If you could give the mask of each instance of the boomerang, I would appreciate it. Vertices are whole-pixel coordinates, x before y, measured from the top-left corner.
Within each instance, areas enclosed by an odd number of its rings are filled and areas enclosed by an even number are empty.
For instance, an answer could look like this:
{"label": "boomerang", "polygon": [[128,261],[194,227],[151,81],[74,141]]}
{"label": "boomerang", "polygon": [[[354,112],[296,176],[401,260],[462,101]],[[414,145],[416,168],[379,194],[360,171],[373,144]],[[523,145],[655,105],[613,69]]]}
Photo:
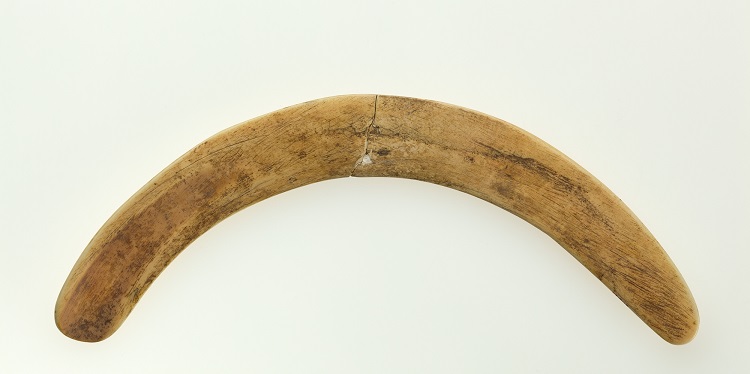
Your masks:
{"label": "boomerang", "polygon": [[435,101],[380,95],[347,95],[320,99],[292,106],[236,125],[207,139],[168,166],[121,206],[96,234],[81,255],[64,284],[55,307],[55,322],[62,333],[76,340],[91,342],[104,340],[119,328],[148,287],[174,258],[196,238],[223,219],[252,204],[297,187],[334,178],[350,177],[399,177],[429,182],[459,190],[490,202],[522,218],[549,235],[580,262],[661,337],[672,344],[687,344],[698,330],[698,310],[684,279],[655,238],[631,211],[609,189],[564,154],[534,136],[506,122],[475,111]]}

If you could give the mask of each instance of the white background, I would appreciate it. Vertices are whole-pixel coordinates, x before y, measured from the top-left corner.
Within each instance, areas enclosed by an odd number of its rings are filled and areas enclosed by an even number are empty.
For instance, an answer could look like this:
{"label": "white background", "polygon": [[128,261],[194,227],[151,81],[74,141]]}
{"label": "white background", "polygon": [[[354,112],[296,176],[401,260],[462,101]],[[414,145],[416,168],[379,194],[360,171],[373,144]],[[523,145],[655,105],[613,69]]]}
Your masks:
{"label": "white background", "polygon": [[[0,262],[0,372],[186,372],[233,371],[271,373],[494,373],[501,372],[738,373],[750,369],[750,295],[748,288],[750,185],[750,3],[746,1],[339,1],[321,2],[259,1],[140,1],[4,1],[0,1],[0,156],[2,160]],[[156,281],[119,331],[103,343],[87,344],[67,339],[53,325],[53,307],[62,283],[85,245],[113,211],[163,167],[205,138],[233,124],[293,104],[322,97],[350,93],[382,93],[426,98],[464,106],[510,121],[549,142],[589,170],[623,199],[659,239],[690,285],[701,311],[702,326],[693,343],[676,347],[661,340],[556,243],[524,221],[479,199],[441,187],[407,180],[352,178],[311,185],[261,202],[224,221],[190,246]]]}

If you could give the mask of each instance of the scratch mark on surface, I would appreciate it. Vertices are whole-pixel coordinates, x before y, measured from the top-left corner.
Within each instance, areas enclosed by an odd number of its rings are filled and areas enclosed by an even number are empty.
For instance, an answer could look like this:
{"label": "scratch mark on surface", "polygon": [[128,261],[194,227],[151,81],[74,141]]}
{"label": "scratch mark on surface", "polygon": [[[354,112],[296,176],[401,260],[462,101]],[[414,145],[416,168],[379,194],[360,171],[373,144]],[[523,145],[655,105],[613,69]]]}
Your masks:
{"label": "scratch mark on surface", "polygon": [[369,125],[365,130],[364,138],[364,145],[362,155],[356,162],[354,166],[351,171],[349,176],[353,176],[354,173],[358,167],[372,164],[373,162],[370,156],[369,143],[370,134],[375,127],[375,122],[377,111],[377,106],[379,95],[375,95],[375,100],[373,113],[371,121]]}

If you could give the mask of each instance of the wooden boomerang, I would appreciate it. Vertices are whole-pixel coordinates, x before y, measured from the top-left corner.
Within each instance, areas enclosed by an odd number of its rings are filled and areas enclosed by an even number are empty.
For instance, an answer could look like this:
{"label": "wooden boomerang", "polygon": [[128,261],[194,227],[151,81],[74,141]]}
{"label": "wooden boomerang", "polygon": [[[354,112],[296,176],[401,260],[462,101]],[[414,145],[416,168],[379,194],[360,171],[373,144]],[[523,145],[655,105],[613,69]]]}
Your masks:
{"label": "wooden boomerang", "polygon": [[579,165],[540,139],[504,121],[468,109],[433,101],[382,95],[353,95],[325,98],[289,107],[251,120],[218,133],[176,160],[131,197],[100,229],[78,259],[62,289],[55,307],[56,324],[62,333],[76,340],[94,342],[108,338],[122,323],[154,279],[190,243],[221,220],[258,201],[301,186],[328,179],[353,176],[401,177],[435,183],[474,195],[515,214],[548,234],[587,268],[664,340],[676,344],[688,343],[696,333],[699,319],[695,302],[683,278],[655,238],[621,200]]}

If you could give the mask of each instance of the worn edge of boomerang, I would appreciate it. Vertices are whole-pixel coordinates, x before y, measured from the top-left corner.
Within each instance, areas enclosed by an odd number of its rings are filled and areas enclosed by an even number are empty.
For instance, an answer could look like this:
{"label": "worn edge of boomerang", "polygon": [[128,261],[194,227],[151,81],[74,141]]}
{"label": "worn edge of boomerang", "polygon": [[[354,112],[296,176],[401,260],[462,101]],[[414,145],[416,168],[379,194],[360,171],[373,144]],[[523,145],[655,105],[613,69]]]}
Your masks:
{"label": "worn edge of boomerang", "polygon": [[[56,323],[62,332],[75,340],[100,341],[115,332],[153,280],[183,248],[220,220],[253,203],[290,189],[327,179],[349,176],[394,176],[428,181],[464,191],[506,209],[533,224],[556,240],[595,275],[658,334],[671,343],[686,343],[694,335],[698,324],[697,308],[683,279],[665,252],[630,210],[600,182],[560,152],[532,135],[502,120],[464,108],[432,101],[391,96],[353,95],[326,98],[296,105],[247,121],[213,136],[171,164],[126,202],[103,226],[78,260],[61,291],[56,308]],[[564,203],[572,192],[578,200],[601,193],[607,201],[583,204],[592,214],[598,207],[608,207],[627,221],[628,234],[634,230],[643,237],[656,265],[643,262],[643,250],[616,251],[614,258],[605,251],[592,252],[593,242],[580,233],[607,232],[621,239],[606,220],[598,219],[601,224],[571,231],[563,222],[545,219],[570,213]],[[554,192],[559,210],[551,216],[538,206],[545,192]],[[508,183],[507,178],[468,178],[489,171],[506,171],[505,177],[522,176],[524,181]],[[179,206],[191,203],[194,209],[188,212],[169,211],[168,206]],[[638,297],[644,293],[657,295],[662,301]],[[221,195],[221,204],[208,205],[216,195]],[[126,250],[137,240],[140,252]],[[674,312],[681,307],[687,311],[678,319]],[[245,162],[244,169],[237,171],[237,162]],[[120,277],[111,276],[119,269]],[[588,183],[575,183],[574,178]],[[149,224],[139,223],[144,217]]]}

